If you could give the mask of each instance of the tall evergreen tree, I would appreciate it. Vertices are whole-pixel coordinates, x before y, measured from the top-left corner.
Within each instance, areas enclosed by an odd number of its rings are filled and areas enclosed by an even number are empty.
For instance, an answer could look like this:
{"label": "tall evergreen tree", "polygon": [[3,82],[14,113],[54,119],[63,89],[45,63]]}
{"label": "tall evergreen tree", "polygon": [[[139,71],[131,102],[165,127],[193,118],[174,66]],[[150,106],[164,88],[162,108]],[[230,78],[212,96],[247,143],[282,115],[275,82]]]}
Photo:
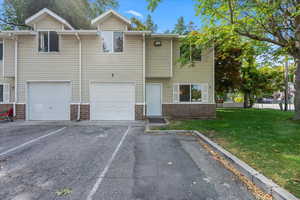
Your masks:
{"label": "tall evergreen tree", "polygon": [[174,29],[173,32],[174,33],[178,34],[183,35],[187,33],[187,26],[185,25],[184,16],[183,18],[182,16],[178,18],[177,24],[176,24]]}
{"label": "tall evergreen tree", "polygon": [[154,23],[150,14],[147,16],[147,18],[145,24],[145,25],[147,29],[148,30],[152,32],[156,32],[158,28],[158,26]]}
{"label": "tall evergreen tree", "polygon": [[117,0],[73,0],[69,1],[55,0],[4,0],[3,4],[3,8],[0,19],[0,24],[2,29],[23,29],[30,28],[25,25],[25,20],[29,17],[36,13],[40,10],[44,8],[48,8],[68,21],[72,25],[76,28],[89,28],[90,24],[90,20],[96,16],[102,13],[108,8],[117,8],[118,4]]}

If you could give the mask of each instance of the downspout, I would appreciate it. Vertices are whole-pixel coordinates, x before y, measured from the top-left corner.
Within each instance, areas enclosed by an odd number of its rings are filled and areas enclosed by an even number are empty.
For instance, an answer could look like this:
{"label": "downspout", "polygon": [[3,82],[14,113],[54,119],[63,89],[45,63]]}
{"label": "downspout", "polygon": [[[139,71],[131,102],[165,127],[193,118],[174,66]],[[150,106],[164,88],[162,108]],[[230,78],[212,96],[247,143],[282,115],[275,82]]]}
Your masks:
{"label": "downspout", "polygon": [[144,93],[144,102],[143,111],[143,115],[146,116],[146,105],[147,107],[146,102],[146,46],[145,33],[143,33],[143,77]]}
{"label": "downspout", "polygon": [[16,106],[18,99],[18,37],[16,36],[14,37],[15,47],[15,64],[14,62],[15,66],[15,98],[13,106],[13,114],[15,118],[16,116]]}
{"label": "downspout", "polygon": [[82,98],[82,43],[81,38],[80,38],[78,33],[76,33],[76,37],[79,42],[79,102],[77,112],[77,121],[80,121],[81,108]]}

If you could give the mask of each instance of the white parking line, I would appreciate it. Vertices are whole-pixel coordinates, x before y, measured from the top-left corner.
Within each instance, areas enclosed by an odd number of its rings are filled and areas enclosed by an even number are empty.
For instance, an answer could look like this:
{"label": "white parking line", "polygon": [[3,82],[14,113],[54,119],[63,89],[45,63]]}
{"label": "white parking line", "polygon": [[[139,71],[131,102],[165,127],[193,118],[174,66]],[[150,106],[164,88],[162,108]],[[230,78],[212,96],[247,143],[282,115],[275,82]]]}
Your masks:
{"label": "white parking line", "polygon": [[116,148],[111,157],[107,163],[104,169],[99,176],[97,180],[92,189],[88,195],[86,200],[92,200],[94,195],[97,191],[104,178],[110,167],[119,150],[128,134],[130,129],[130,125],[127,130],[122,137],[119,143]]}
{"label": "white parking line", "polygon": [[23,147],[33,143],[47,137],[58,133],[66,128],[67,127],[62,127],[64,128],[61,128],[55,131],[51,132],[50,133],[39,137],[29,141],[20,145],[10,149],[4,152],[0,153],[0,157],[3,156],[4,156]]}

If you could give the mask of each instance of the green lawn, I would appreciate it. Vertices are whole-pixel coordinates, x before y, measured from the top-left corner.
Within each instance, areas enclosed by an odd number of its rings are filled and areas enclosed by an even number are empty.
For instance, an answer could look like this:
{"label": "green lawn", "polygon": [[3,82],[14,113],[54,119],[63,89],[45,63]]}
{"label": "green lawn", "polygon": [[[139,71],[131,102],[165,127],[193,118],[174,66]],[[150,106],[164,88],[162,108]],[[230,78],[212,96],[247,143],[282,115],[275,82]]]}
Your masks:
{"label": "green lawn", "polygon": [[217,120],[198,120],[172,121],[168,127],[162,129],[173,129],[198,130],[205,134],[256,169],[272,179],[298,197],[300,197],[300,122],[296,122],[289,120],[294,113],[274,110],[240,109],[221,109],[217,111]]}

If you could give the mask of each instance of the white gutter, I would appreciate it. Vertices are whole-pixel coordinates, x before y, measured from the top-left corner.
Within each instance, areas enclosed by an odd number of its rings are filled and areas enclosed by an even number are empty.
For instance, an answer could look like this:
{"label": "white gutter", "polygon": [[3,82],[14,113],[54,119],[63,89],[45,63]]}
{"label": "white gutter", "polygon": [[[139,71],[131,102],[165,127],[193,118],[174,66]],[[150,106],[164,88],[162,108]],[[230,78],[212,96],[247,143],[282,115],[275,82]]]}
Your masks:
{"label": "white gutter", "polygon": [[14,39],[15,41],[15,98],[13,112],[15,118],[16,116],[16,104],[18,100],[18,38],[16,35]]}
{"label": "white gutter", "polygon": [[80,117],[81,111],[80,112],[82,100],[82,43],[81,38],[80,38],[78,33],[77,32],[76,37],[79,42],[79,101],[77,113],[77,121],[80,121]]}
{"label": "white gutter", "polygon": [[143,76],[144,96],[143,94],[144,98],[144,102],[143,111],[144,116],[146,116],[146,59],[145,61],[146,57],[146,47],[145,32],[143,35]]}

